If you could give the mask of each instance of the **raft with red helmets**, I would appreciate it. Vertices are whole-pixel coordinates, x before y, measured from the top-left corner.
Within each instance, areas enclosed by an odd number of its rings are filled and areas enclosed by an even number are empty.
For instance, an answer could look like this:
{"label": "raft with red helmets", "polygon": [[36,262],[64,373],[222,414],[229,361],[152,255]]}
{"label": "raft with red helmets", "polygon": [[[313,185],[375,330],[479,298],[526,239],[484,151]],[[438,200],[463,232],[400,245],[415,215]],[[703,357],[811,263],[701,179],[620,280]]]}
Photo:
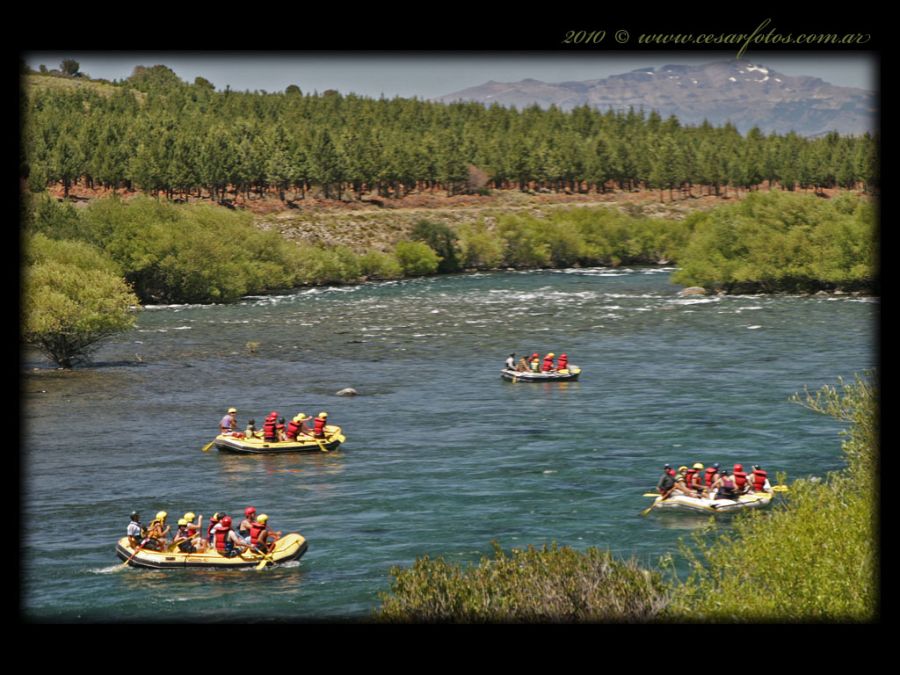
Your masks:
{"label": "raft with red helmets", "polygon": [[116,554],[118,558],[133,566],[156,569],[183,568],[206,568],[229,569],[254,568],[260,567],[265,560],[267,564],[277,564],[299,559],[307,551],[308,545],[307,540],[298,533],[289,533],[278,539],[272,551],[267,554],[255,553],[247,548],[241,554],[233,557],[227,557],[218,552],[214,546],[204,552],[185,553],[179,550],[156,551],[145,549],[136,551],[131,545],[127,536],[117,541]]}
{"label": "raft with red helmets", "polygon": [[298,436],[298,440],[274,441],[268,441],[263,438],[232,434],[221,434],[216,437],[213,442],[216,448],[221,451],[248,454],[261,454],[303,452],[309,451],[318,452],[329,452],[337,449],[346,439],[339,426],[325,424],[322,438],[316,438],[310,435],[302,434]]}
{"label": "raft with red helmets", "polygon": [[504,368],[501,372],[501,377],[507,381],[516,382],[546,382],[569,381],[577,381],[581,373],[581,368],[574,365],[569,365],[566,369],[551,371],[533,372],[535,371],[517,371],[512,369]]}

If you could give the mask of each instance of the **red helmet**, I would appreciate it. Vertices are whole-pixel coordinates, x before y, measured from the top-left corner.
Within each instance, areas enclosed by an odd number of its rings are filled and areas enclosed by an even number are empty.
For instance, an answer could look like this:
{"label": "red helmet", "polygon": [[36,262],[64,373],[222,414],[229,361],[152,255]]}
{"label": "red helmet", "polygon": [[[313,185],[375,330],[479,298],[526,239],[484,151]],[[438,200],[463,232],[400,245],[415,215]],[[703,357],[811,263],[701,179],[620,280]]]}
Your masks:
{"label": "red helmet", "polygon": [[245,516],[249,517],[251,515],[256,513],[256,511],[255,507],[249,506],[245,509]]}
{"label": "red helmet", "polygon": [[221,519],[220,524],[226,528],[230,528],[232,524],[232,520],[230,516],[225,516],[225,517]]}
{"label": "red helmet", "polygon": [[743,469],[742,464],[735,464],[734,466],[734,470],[737,471],[743,471]]}

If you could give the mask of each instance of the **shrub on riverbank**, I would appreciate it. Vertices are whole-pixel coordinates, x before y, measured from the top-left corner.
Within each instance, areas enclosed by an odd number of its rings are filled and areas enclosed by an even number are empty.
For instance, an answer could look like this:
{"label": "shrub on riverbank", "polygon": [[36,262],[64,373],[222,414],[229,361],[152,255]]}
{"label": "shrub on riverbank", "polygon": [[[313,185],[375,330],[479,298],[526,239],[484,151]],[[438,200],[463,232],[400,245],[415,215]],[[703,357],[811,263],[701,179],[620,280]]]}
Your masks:
{"label": "shrub on riverbank", "polygon": [[389,622],[637,622],[653,620],[665,605],[665,587],[660,575],[642,569],[633,561],[624,562],[614,559],[610,553],[593,548],[581,553],[567,547],[545,546],[540,549],[512,550],[508,555],[495,543],[493,559],[483,558],[479,566],[464,568],[439,558],[433,560],[426,556],[418,560],[408,569],[393,568],[391,572],[394,578],[390,594],[383,594],[378,619]]}
{"label": "shrub on riverbank", "polygon": [[698,552],[682,547],[692,566],[690,578],[675,587],[667,614],[678,619],[729,622],[760,621],[871,621],[878,613],[876,506],[879,502],[879,485],[874,473],[879,451],[877,423],[877,389],[872,382],[858,377],[855,383],[838,388],[828,387],[799,401],[811,409],[850,423],[843,449],[850,463],[846,470],[830,475],[824,483],[805,480],[792,483],[788,504],[769,513],[753,513],[737,520],[733,530],[706,544],[700,534],[694,538]]}
{"label": "shrub on riverbank", "polygon": [[810,291],[820,289],[877,290],[876,267],[877,215],[873,203],[848,194],[826,201],[810,195],[790,195],[773,192],[752,194],[739,203],[706,212],[692,214],[687,221],[692,229],[691,238],[678,257],[680,269],[672,276],[675,283],[700,286],[734,292]]}
{"label": "shrub on riverbank", "polygon": [[117,265],[95,248],[83,242],[51,240],[40,233],[26,239],[23,287],[23,338],[26,343],[36,347],[60,367],[69,368],[86,359],[102,340],[134,326],[137,299],[120,275]]}

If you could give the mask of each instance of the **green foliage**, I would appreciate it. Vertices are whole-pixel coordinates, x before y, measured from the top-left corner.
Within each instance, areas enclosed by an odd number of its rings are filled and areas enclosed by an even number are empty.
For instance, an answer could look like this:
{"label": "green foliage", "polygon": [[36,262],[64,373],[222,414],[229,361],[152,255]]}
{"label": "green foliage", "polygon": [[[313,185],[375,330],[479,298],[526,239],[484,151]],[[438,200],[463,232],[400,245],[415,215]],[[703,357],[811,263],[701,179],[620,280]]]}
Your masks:
{"label": "green foliage", "polygon": [[460,261],[463,268],[494,269],[502,265],[504,261],[505,242],[483,221],[461,224],[457,229],[459,239]]}
{"label": "green foliage", "polygon": [[458,256],[457,243],[460,237],[446,224],[422,220],[415,225],[410,236],[411,239],[424,242],[441,257],[437,270],[438,273],[450,273],[460,271]]}
{"label": "green foliage", "polygon": [[388,280],[401,278],[403,275],[403,269],[394,255],[377,251],[369,251],[359,256],[359,268],[361,274],[370,279],[375,279]]}
{"label": "green foliage", "polygon": [[849,462],[848,469],[828,476],[826,481],[802,480],[792,484],[786,505],[769,513],[751,513],[736,520],[733,531],[706,542],[702,533],[694,536],[695,551],[684,544],[683,551],[693,567],[690,577],[674,588],[668,616],[678,619],[730,622],[779,621],[871,621],[878,615],[876,508],[879,502],[878,482],[873,471],[879,449],[877,425],[877,390],[871,380],[858,377],[853,384],[827,388],[797,401],[814,410],[851,423],[843,448]]}
{"label": "green foliage", "polygon": [[876,284],[876,215],[871,204],[849,194],[828,202],[814,197],[776,193],[754,193],[735,205],[692,216],[688,221],[694,232],[679,257],[680,270],[672,277],[675,283],[725,289],[730,292],[790,290],[807,291],[825,287],[849,289],[874,288]]}
{"label": "green foliage", "polygon": [[129,328],[134,324],[137,299],[116,271],[117,266],[95,248],[82,242],[56,241],[38,233],[26,241],[26,266],[24,276],[23,311],[23,337],[26,343],[36,347],[61,367],[69,368],[86,359],[102,340]]}
{"label": "green foliage", "polygon": [[421,276],[433,274],[437,271],[441,260],[440,256],[424,242],[416,241],[401,241],[396,244],[394,254],[405,276]]}
{"label": "green foliage", "polygon": [[665,586],[659,574],[644,571],[633,561],[623,562],[615,560],[609,552],[590,547],[584,553],[555,545],[523,550],[514,549],[508,555],[495,543],[493,560],[485,556],[477,566],[464,567],[426,556],[419,559],[408,569],[394,568],[390,571],[394,579],[390,593],[382,594],[378,619],[387,622],[639,622],[653,620],[666,605]]}
{"label": "green foliage", "polygon": [[357,281],[362,274],[358,256],[349,249],[345,247],[326,248],[318,246],[301,246],[296,258],[300,267],[299,281],[305,284],[313,285],[333,283],[344,283]]}
{"label": "green foliage", "polygon": [[292,246],[275,233],[261,232],[252,226],[252,216],[209,205],[179,206],[147,198],[139,198],[126,202],[114,197],[96,201],[75,216],[61,207],[49,207],[41,201],[37,214],[49,213],[36,220],[35,228],[49,236],[75,236],[101,249],[117,263],[142,302],[229,302],[248,294],[292,286],[298,283],[299,265]]}

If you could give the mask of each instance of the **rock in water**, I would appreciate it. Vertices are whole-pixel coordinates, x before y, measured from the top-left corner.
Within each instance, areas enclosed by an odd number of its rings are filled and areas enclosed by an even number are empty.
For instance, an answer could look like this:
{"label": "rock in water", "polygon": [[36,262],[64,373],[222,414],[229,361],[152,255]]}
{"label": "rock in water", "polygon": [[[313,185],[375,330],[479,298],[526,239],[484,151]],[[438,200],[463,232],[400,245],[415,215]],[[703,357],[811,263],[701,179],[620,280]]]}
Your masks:
{"label": "rock in water", "polygon": [[690,287],[683,289],[680,293],[681,296],[706,295],[706,290],[701,287]]}
{"label": "rock in water", "polygon": [[354,396],[358,395],[358,391],[353,388],[348,387],[336,392],[336,396]]}

